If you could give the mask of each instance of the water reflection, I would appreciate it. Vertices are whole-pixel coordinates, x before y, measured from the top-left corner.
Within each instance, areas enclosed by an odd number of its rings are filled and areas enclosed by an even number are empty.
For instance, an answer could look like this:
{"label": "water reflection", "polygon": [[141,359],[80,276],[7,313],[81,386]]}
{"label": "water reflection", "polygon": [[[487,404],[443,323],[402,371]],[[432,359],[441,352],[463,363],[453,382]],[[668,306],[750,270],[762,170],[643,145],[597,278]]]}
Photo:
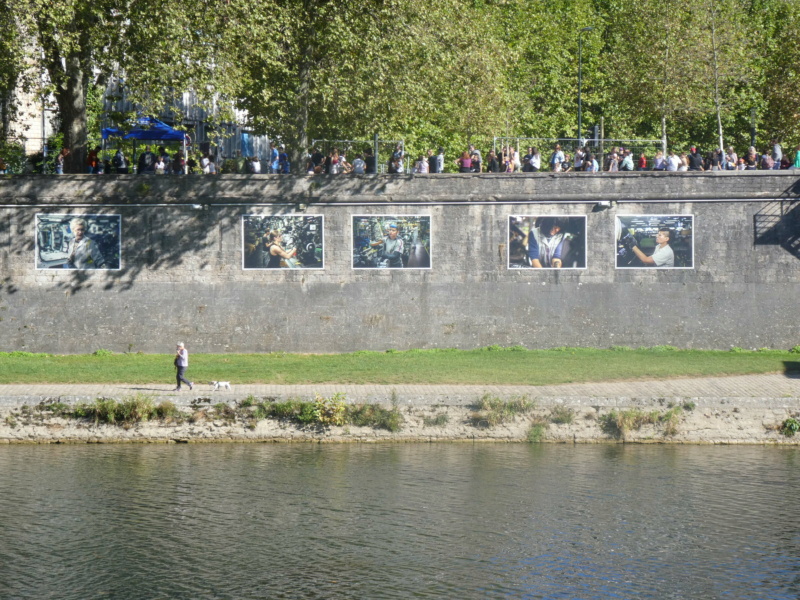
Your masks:
{"label": "water reflection", "polygon": [[230,445],[166,446],[9,446],[0,450],[0,598],[442,598],[796,598],[800,591],[800,535],[798,531],[798,451],[791,448],[668,446],[568,446],[508,444],[298,445]]}

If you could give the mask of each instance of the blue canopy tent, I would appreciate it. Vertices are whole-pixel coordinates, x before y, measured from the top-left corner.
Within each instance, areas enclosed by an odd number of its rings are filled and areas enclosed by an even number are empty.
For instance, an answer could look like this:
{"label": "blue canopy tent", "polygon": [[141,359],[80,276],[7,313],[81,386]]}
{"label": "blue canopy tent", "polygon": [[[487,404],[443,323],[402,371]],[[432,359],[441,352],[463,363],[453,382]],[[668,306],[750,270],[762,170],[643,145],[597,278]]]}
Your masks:
{"label": "blue canopy tent", "polygon": [[137,120],[138,125],[126,134],[124,131],[114,128],[106,128],[101,131],[103,142],[110,136],[119,137],[125,140],[170,141],[178,141],[182,143],[183,147],[183,154],[186,158],[186,147],[188,135],[184,132],[173,128],[166,124],[152,117],[144,117]]}

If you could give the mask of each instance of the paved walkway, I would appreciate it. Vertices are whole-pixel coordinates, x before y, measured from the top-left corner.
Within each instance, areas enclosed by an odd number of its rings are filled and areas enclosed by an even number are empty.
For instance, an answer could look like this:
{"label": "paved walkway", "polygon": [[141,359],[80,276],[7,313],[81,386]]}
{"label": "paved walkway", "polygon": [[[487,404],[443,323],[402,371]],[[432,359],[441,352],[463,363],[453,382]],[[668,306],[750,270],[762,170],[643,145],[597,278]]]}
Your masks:
{"label": "paved walkway", "polygon": [[800,374],[761,374],[757,375],[644,381],[602,382],[539,386],[463,385],[349,385],[345,384],[303,385],[236,385],[231,392],[223,391],[213,392],[211,386],[197,383],[192,391],[173,392],[171,384],[122,384],[82,385],[78,384],[0,385],[0,404],[5,406],[36,403],[45,398],[62,398],[66,400],[93,399],[102,396],[120,398],[140,393],[150,395],[157,399],[169,399],[179,404],[187,404],[197,398],[210,398],[214,401],[228,401],[248,396],[286,398],[292,397],[313,398],[316,393],[327,397],[342,392],[350,402],[387,402],[395,398],[399,403],[422,406],[439,404],[456,405],[468,405],[485,394],[507,398],[520,396],[592,404],[605,404],[621,399],[689,398],[714,402],[736,399],[741,402],[769,399],[773,402],[792,404],[800,403]]}

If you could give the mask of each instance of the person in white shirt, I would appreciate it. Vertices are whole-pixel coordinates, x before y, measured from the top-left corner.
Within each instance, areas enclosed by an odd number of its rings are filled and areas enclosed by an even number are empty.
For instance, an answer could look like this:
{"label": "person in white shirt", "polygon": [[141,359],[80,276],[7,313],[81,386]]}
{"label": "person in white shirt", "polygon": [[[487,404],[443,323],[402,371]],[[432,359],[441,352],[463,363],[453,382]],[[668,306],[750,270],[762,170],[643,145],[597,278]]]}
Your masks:
{"label": "person in white shirt", "polygon": [[426,174],[429,172],[429,167],[427,158],[423,155],[420,155],[415,163],[413,170],[413,173]]}
{"label": "person in white shirt", "polygon": [[645,255],[643,251],[634,243],[631,248],[636,255],[645,265],[650,266],[671,268],[674,267],[674,253],[669,245],[671,234],[669,228],[660,228],[656,236],[656,248],[653,254],[650,256]]}
{"label": "person in white shirt", "polygon": [[671,150],[667,159],[667,166],[666,170],[669,172],[677,172],[681,164],[681,159],[676,155],[674,150]]}
{"label": "person in white shirt", "polygon": [[533,172],[537,172],[541,170],[541,154],[538,148],[533,148],[533,153],[530,162]]}
{"label": "person in white shirt", "polygon": [[355,159],[353,163],[353,174],[364,174],[365,172],[366,164],[361,154],[358,154]]}

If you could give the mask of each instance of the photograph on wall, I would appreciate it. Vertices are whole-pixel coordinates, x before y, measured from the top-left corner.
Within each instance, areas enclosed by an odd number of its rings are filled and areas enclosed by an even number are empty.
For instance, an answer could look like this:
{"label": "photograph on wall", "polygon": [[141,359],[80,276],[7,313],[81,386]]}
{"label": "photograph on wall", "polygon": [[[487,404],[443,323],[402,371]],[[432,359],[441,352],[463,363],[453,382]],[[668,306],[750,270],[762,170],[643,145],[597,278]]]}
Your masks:
{"label": "photograph on wall", "polygon": [[87,270],[91,269],[118,270],[120,267],[121,215],[93,214],[87,215],[37,214],[35,219],[36,269],[60,269]]}
{"label": "photograph on wall", "polygon": [[511,215],[509,219],[508,269],[586,269],[586,216],[571,216]]}
{"label": "photograph on wall", "polygon": [[693,215],[621,215],[616,217],[616,268],[627,268],[694,269],[693,226]]}
{"label": "photograph on wall", "polygon": [[243,215],[243,269],[322,269],[324,258],[323,215]]}
{"label": "photograph on wall", "polygon": [[353,269],[431,269],[430,246],[430,233],[431,217],[416,215],[357,215],[352,218],[353,252]]}

